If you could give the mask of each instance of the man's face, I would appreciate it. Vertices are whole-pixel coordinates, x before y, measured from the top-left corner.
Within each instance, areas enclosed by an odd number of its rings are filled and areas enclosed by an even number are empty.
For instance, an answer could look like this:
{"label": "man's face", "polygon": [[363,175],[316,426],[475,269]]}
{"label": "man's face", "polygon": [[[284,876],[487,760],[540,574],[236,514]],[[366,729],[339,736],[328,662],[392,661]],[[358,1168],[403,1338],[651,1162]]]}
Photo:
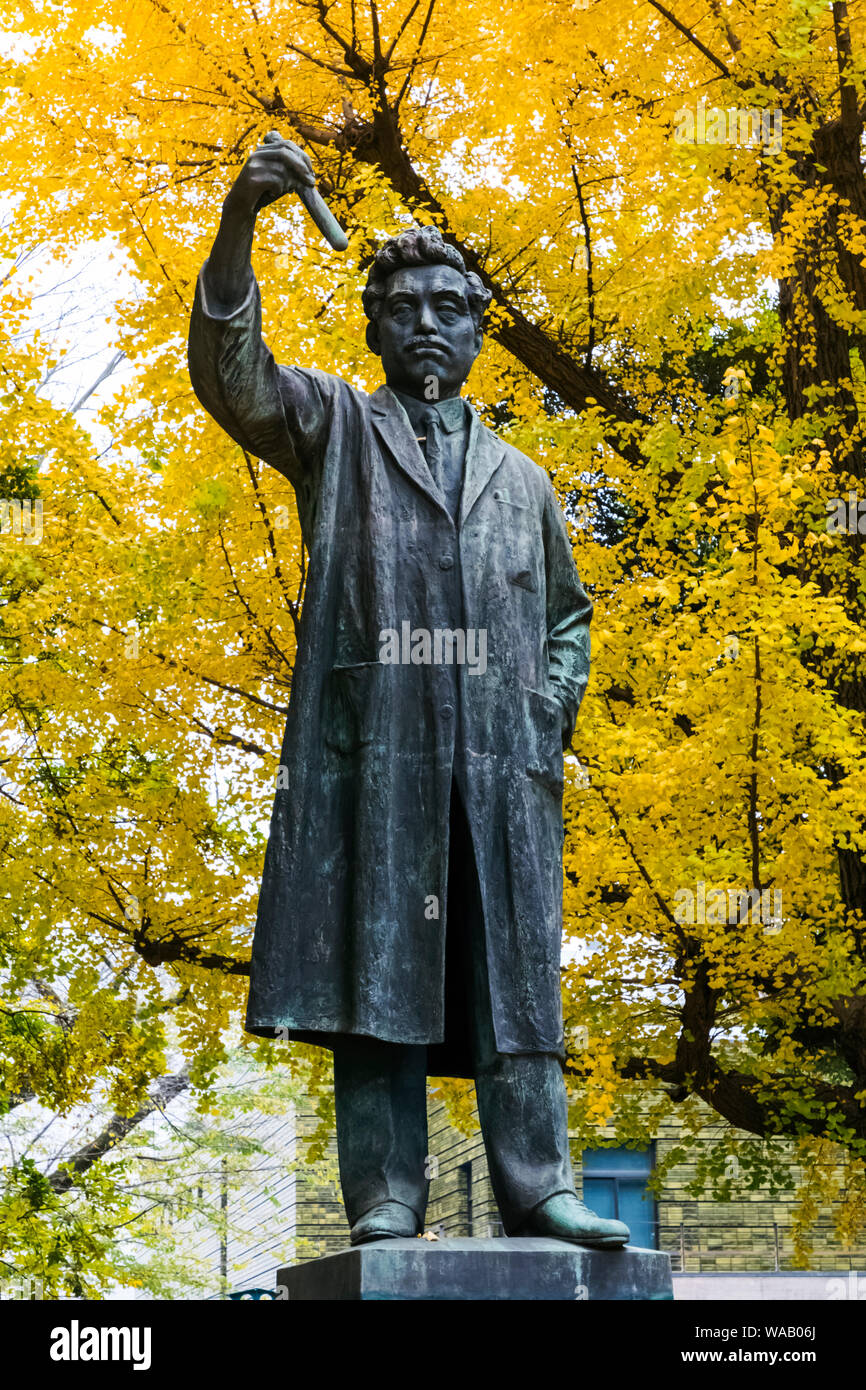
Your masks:
{"label": "man's face", "polygon": [[388,279],[381,313],[377,321],[368,325],[367,340],[370,349],[381,357],[387,385],[422,400],[444,399],[458,394],[481,347],[482,333],[475,325],[469,308],[464,275],[449,266],[433,265],[396,270]]}

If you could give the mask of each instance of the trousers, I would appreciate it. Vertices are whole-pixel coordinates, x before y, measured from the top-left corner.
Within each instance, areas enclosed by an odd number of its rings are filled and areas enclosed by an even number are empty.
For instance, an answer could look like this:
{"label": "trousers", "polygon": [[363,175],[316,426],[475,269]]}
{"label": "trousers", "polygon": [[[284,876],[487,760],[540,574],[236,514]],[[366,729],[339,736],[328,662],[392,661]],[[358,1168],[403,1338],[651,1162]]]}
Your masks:
{"label": "trousers", "polygon": [[[457,780],[452,783],[446,916],[446,1014],[451,1026],[466,1028],[473,1063],[478,1111],[493,1193],[507,1234],[514,1234],[537,1205],[557,1193],[576,1192],[568,1145],[566,1090],[558,1057],[547,1054],[497,1054],[492,1018],[478,877],[468,824]],[[394,1201],[409,1207],[423,1230],[428,1195],[427,1050],[424,1046],[396,1044],[361,1036],[340,1036],[333,1041],[335,1099],[339,1168],[344,1203],[350,1226],[379,1202]]]}

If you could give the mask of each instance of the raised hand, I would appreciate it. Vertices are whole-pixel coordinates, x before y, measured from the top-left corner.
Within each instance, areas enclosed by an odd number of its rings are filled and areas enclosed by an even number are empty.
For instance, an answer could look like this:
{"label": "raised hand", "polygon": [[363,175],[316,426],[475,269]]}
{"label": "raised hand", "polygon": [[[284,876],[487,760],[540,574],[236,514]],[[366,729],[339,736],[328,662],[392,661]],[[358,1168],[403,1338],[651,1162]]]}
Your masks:
{"label": "raised hand", "polygon": [[315,177],[309,157],[298,145],[272,131],[247,159],[226,200],[226,211],[254,216],[263,208],[292,192],[315,187]]}

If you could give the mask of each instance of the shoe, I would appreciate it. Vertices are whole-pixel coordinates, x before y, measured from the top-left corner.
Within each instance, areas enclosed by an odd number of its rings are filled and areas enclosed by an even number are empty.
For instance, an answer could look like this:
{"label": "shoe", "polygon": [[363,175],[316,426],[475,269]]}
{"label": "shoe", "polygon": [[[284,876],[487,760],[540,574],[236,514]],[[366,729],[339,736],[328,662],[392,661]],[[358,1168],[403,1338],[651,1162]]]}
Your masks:
{"label": "shoe", "polygon": [[408,1206],[396,1201],[386,1201],[376,1205],[361,1216],[351,1229],[350,1244],[354,1246],[378,1240],[409,1237],[414,1237],[419,1234],[420,1226],[414,1212]]}
{"label": "shoe", "polygon": [[537,1236],[561,1239],[592,1248],[612,1249],[624,1247],[630,1238],[629,1228],[622,1222],[598,1216],[572,1193],[557,1193],[539,1204],[516,1233],[519,1236]]}

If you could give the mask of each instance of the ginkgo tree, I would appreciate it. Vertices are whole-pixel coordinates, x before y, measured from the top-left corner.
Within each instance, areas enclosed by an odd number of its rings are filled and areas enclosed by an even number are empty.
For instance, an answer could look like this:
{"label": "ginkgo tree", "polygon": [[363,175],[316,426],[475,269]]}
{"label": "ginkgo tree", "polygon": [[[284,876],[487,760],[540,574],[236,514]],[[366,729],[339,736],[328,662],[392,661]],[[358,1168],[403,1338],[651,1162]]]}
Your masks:
{"label": "ginkgo tree", "polygon": [[[567,769],[564,993],[577,1132],[640,1142],[672,1105],[692,1124],[711,1106],[755,1163],[778,1135],[801,1140],[824,1175],[832,1152],[857,1205],[866,1141],[864,610],[862,534],[866,196],[861,153],[866,100],[863,17],[823,0],[484,4],[484,0],[274,0],[268,4],[155,0],[3,5],[4,195],[14,211],[14,240],[65,248],[109,236],[132,268],[138,288],[119,302],[117,342],[136,374],[101,412],[113,443],[104,452],[33,390],[39,361],[4,355],[3,488],[16,497],[23,457],[46,516],[40,545],[4,536],[3,850],[7,1089],[69,1107],[98,1083],[120,1115],[133,1113],[178,1046],[204,1091],[239,1020],[267,817],[289,692],[306,563],[290,487],[205,419],[190,390],[183,351],[194,282],[216,229],[222,200],[248,152],[273,127],[303,144],[350,243],[343,257],[328,250],[295,200],[261,216],[255,252],[269,342],[279,360],[325,369],[372,389],[377,365],[364,348],[360,291],[375,244],[410,222],[436,223],[493,292],[486,343],[467,390],[484,417],[549,472],[572,523],[576,562],[595,602],[593,672]],[[323,1084],[322,1055],[256,1045]],[[45,1055],[27,1030],[39,1026],[53,1040]]]}

